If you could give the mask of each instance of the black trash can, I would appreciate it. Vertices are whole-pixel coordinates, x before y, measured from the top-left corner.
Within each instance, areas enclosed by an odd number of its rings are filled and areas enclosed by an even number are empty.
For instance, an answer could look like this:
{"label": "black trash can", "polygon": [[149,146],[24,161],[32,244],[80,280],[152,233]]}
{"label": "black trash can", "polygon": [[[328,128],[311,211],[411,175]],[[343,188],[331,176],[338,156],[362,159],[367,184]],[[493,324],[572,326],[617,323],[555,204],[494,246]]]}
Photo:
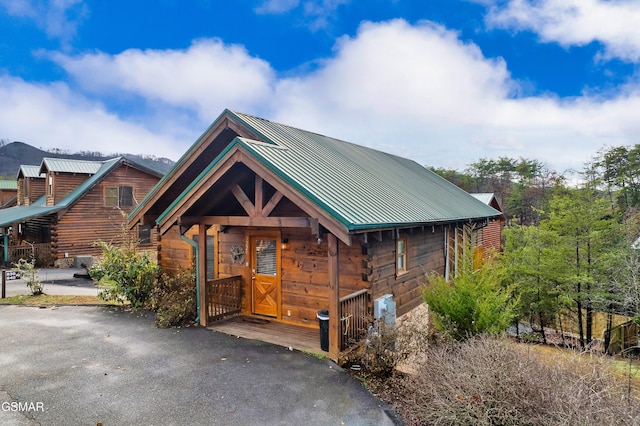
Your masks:
{"label": "black trash can", "polygon": [[329,310],[321,310],[317,312],[317,317],[319,321],[320,333],[320,346],[323,351],[328,352],[329,350]]}

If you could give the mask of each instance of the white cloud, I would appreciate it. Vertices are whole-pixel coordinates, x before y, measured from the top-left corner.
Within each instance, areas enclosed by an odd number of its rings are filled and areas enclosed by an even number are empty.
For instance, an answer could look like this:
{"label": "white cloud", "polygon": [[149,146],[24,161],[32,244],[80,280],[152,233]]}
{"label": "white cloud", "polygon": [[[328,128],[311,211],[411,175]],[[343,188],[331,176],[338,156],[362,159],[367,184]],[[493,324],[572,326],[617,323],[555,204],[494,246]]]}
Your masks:
{"label": "white cloud", "polygon": [[633,116],[640,103],[637,88],[629,87],[625,94],[606,101],[588,97],[564,100],[553,97],[517,97],[518,85],[511,79],[504,61],[485,58],[477,46],[461,42],[456,34],[428,21],[413,27],[401,19],[392,22],[363,24],[356,37],[343,39],[337,46],[335,57],[326,60],[315,73],[279,81],[273,115],[277,120],[412,158],[423,164],[462,168],[469,163],[483,157],[495,158],[499,156],[524,157],[544,161],[560,171],[570,167],[579,169],[605,144],[636,143],[639,126]]}
{"label": "white cloud", "polygon": [[[321,60],[313,70],[279,79],[268,63],[254,57],[242,47],[223,44],[221,40],[199,40],[186,50],[130,50],[111,56],[100,52],[76,56],[58,54],[51,56],[79,82],[77,93],[64,84],[36,85],[8,77],[0,78],[0,98],[6,100],[0,107],[0,137],[21,140],[40,146],[108,151],[142,152],[177,159],[224,108],[232,108],[414,159],[421,164],[462,169],[479,158],[522,157],[541,160],[560,172],[569,167],[578,169],[605,145],[636,144],[640,130],[637,113],[640,108],[640,86],[631,82],[616,95],[603,98],[585,96],[567,99],[551,96],[523,97],[502,59],[487,59],[475,44],[461,41],[457,33],[429,21],[411,25],[403,20],[362,24],[356,35],[338,40],[332,56]],[[115,92],[147,101],[141,115],[118,117],[106,109]]]}
{"label": "white cloud", "polygon": [[254,9],[256,13],[261,14],[279,14],[288,12],[298,7],[301,0],[265,0],[263,3]]}
{"label": "white cloud", "polygon": [[106,110],[99,103],[91,102],[71,92],[65,84],[59,83],[47,85],[30,84],[20,79],[4,76],[0,76],[0,115],[0,126],[3,138],[22,141],[46,149],[57,148],[74,152],[83,150],[98,151],[108,154],[121,153],[145,154],[178,159],[192,140],[183,143],[169,133],[158,133],[141,125],[124,121]]}
{"label": "white cloud", "polygon": [[312,31],[316,31],[327,27],[337,8],[342,5],[349,3],[351,0],[266,0],[253,10],[259,14],[280,14],[296,12],[300,9],[305,22],[305,26]]}
{"label": "white cloud", "polygon": [[491,26],[519,30],[529,30],[538,34],[544,42],[557,42],[564,46],[583,46],[595,41],[602,43],[604,50],[602,57],[606,59],[617,58],[637,63],[640,58],[640,1],[613,0],[609,1],[599,0],[511,0],[505,4],[499,3],[492,6],[486,22]]}
{"label": "white cloud", "polygon": [[75,36],[78,26],[88,13],[88,9],[82,0],[45,0],[41,1],[33,0],[0,0],[0,7],[4,8],[9,15],[33,20],[38,26],[43,29],[50,38],[60,39],[65,49],[71,38]]}
{"label": "white cloud", "polygon": [[53,54],[52,58],[77,80],[85,90],[98,93],[121,91],[141,96],[153,102],[160,101],[171,106],[190,109],[197,112],[202,120],[210,121],[225,108],[248,110],[256,109],[269,98],[275,74],[267,62],[250,56],[244,48],[236,45],[226,45],[218,39],[205,39],[194,42],[187,50],[146,50],[130,49],[114,56],[99,52],[76,56]]}

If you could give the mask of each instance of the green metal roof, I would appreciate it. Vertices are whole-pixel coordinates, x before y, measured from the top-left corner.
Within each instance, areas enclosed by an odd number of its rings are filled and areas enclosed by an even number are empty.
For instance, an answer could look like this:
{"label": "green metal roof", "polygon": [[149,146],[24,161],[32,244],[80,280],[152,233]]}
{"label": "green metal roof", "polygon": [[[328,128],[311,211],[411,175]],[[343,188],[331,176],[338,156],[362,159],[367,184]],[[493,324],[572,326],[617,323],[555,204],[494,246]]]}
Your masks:
{"label": "green metal roof", "polygon": [[[498,217],[500,213],[416,162],[411,160],[325,136],[248,115],[226,110],[223,115],[228,114],[262,139],[258,141],[238,137],[231,143],[241,147],[332,217],[351,231],[422,224],[428,224]],[[158,223],[168,216],[194,186],[212,170],[223,157],[228,148],[173,202],[158,219]]]}
{"label": "green metal roof", "polygon": [[17,181],[15,180],[0,180],[0,190],[17,190]]}
{"label": "green metal roof", "polygon": [[271,145],[243,139],[247,147],[273,170],[326,210],[350,230],[420,223],[428,223],[499,216],[499,212],[477,200],[466,192],[414,161],[365,147],[240,113],[233,113]]}
{"label": "green metal roof", "polygon": [[43,196],[28,206],[16,206],[4,209],[0,209],[0,227],[4,227],[15,223],[20,222],[37,217],[47,215],[55,212],[61,208],[57,206],[46,206],[46,197]]}
{"label": "green metal roof", "polygon": [[44,175],[40,173],[40,166],[28,165],[21,165],[18,173],[18,177],[22,176],[26,178],[44,178]]}
{"label": "green metal roof", "polygon": [[120,163],[124,161],[130,161],[120,157],[102,162],[95,162],[99,166],[92,176],[91,176],[66,196],[53,206],[46,206],[46,195],[40,198],[28,206],[17,206],[5,209],[0,209],[0,227],[3,227],[37,217],[51,214],[64,209],[70,206],[74,203],[84,194],[98,183],[113,169]]}
{"label": "green metal roof", "polygon": [[40,167],[40,171],[43,172],[47,170],[54,172],[89,174],[97,173],[103,162],[99,161],[80,160],[53,158],[43,158],[42,163]]}

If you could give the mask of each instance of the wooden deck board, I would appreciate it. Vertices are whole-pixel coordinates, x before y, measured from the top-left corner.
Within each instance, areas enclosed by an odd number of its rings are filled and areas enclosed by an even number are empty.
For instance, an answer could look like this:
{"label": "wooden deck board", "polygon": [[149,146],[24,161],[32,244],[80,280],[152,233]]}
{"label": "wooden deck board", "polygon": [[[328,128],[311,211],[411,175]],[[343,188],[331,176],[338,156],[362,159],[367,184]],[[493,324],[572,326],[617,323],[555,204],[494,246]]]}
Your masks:
{"label": "wooden deck board", "polygon": [[212,323],[208,327],[209,329],[231,335],[249,339],[258,340],[298,350],[316,354],[329,355],[320,349],[320,333],[319,329],[298,326],[276,321],[243,316],[237,316]]}

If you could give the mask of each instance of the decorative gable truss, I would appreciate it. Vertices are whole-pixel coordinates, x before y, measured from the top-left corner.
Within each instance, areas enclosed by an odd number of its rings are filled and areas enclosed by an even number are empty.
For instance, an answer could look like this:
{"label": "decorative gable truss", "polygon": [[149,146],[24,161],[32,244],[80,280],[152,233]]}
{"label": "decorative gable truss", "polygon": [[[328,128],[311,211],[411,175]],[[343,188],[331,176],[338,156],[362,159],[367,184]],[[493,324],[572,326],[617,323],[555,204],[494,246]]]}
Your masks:
{"label": "decorative gable truss", "polygon": [[266,205],[263,201],[265,198],[265,183],[262,177],[255,174],[255,188],[253,201],[245,192],[238,182],[232,186],[230,190],[233,196],[242,207],[246,215],[221,216],[215,215],[191,216],[180,216],[179,223],[182,229],[185,230],[196,224],[212,225],[233,226],[276,227],[293,227],[312,228],[312,234],[318,235],[319,230],[318,220],[308,217],[274,216],[270,216],[275,208],[284,196],[281,192],[276,190],[270,197]]}
{"label": "decorative gable truss", "polygon": [[[196,224],[206,225],[296,228],[310,228],[313,235],[320,236],[321,231],[320,226],[337,236],[348,245],[351,245],[351,237],[343,225],[333,220],[316,206],[268,169],[245,153],[241,147],[237,145],[232,148],[212,167],[202,172],[193,185],[186,189],[157,221],[161,234],[168,232],[174,224],[179,224],[181,234]],[[230,207],[231,203],[239,205],[237,211]]]}

